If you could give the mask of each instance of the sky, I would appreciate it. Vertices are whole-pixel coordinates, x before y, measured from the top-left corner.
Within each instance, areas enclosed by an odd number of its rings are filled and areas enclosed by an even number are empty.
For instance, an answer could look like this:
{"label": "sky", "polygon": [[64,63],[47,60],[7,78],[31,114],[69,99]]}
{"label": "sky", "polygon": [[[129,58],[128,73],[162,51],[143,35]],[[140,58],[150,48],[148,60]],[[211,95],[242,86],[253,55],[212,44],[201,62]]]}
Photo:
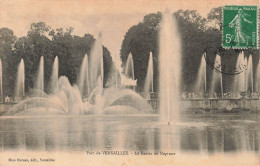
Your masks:
{"label": "sky", "polygon": [[86,33],[92,34],[96,39],[100,31],[102,34],[102,43],[108,48],[111,53],[112,57],[119,57],[120,48],[125,34],[130,27],[142,21],[143,17],[147,14],[160,11],[161,12],[165,11],[167,7],[172,12],[176,11],[180,9],[185,10],[197,10],[205,18],[212,8],[221,6],[234,4],[239,5],[258,5],[260,0],[223,0],[225,1],[217,0],[183,0],[0,0],[0,28],[5,27],[12,29],[17,37],[25,36],[30,27],[30,23],[42,21],[53,28],[60,28],[73,27],[74,31],[73,34],[82,36]]}

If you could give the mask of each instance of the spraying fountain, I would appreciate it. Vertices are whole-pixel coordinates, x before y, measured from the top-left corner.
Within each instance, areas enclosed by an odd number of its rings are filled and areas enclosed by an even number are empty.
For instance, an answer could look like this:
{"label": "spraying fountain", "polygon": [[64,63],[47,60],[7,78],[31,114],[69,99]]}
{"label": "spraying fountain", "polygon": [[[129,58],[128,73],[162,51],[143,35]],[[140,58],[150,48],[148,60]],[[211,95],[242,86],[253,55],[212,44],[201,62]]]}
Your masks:
{"label": "spraying fountain", "polygon": [[[37,80],[34,86],[34,91],[39,92],[30,97],[21,101],[5,113],[5,115],[41,116],[48,115],[70,115],[93,114],[99,115],[110,114],[118,114],[151,113],[152,108],[141,96],[134,91],[130,89],[122,87],[115,88],[115,86],[104,88],[103,54],[102,47],[102,39],[100,34],[91,51],[89,64],[87,55],[84,56],[81,67],[81,70],[79,74],[78,85],[71,85],[67,77],[62,76],[58,79],[58,57],[55,57],[51,78],[49,83],[51,91],[50,95],[45,94],[44,89],[44,64],[43,57],[40,58]],[[131,62],[129,68],[133,71],[133,62],[130,55]],[[83,95],[88,95],[87,100],[82,100]],[[135,74],[130,72],[132,76]],[[19,66],[19,71],[22,71]]]}
{"label": "spraying fountain", "polygon": [[250,91],[253,92],[254,91],[253,86],[253,68],[252,59],[252,55],[250,55],[248,59],[248,65],[247,78],[248,82],[247,83],[247,88],[248,86],[247,91],[249,87],[250,89]]}
{"label": "spraying fountain", "polygon": [[159,86],[160,108],[160,115],[161,121],[167,121],[169,125],[173,119],[175,123],[180,118],[178,117],[179,111],[179,86],[181,78],[180,76],[181,54],[180,36],[176,26],[176,20],[169,11],[165,11],[161,22],[161,26],[159,40],[159,75]]}
{"label": "spraying fountain", "polygon": [[251,79],[252,87],[253,89],[253,83],[252,78],[253,80],[252,65],[252,58],[249,57],[249,62],[248,59],[244,56],[244,52],[243,51],[239,53],[236,66],[240,71],[236,76],[235,78],[235,82],[233,88],[233,92],[239,93],[242,97],[243,98],[245,98],[247,96],[247,92],[249,87],[248,82],[249,84]]}
{"label": "spraying fountain", "polygon": [[134,70],[134,66],[133,57],[131,53],[130,53],[128,57],[126,62],[126,66],[124,74],[126,77],[126,83],[127,81],[126,85],[128,86],[132,86],[133,88],[133,90],[135,90],[136,82],[134,74],[135,74]]}
{"label": "spraying fountain", "polygon": [[50,83],[50,92],[51,94],[55,94],[56,92],[57,90],[58,92],[58,86],[59,70],[58,66],[59,64],[58,57],[56,56],[54,60],[54,64],[53,65],[51,78]]}
{"label": "spraying fountain", "polygon": [[143,92],[145,96],[149,96],[151,92],[152,94],[154,91],[154,74],[153,69],[154,71],[153,66],[153,57],[152,52],[150,52],[148,64],[147,73],[145,81],[144,88]]}
{"label": "spraying fountain", "polygon": [[44,93],[44,61],[43,56],[41,56],[38,70],[38,73],[35,86],[35,93],[38,93],[36,94],[42,96],[44,95],[43,91]]}
{"label": "spraying fountain", "polygon": [[127,59],[126,64],[125,72],[125,76],[134,80],[134,70],[133,57],[131,53],[130,53]]}
{"label": "spraying fountain", "polygon": [[249,74],[248,65],[248,61],[246,57],[244,58],[244,62],[247,67],[247,68],[244,72],[244,89],[243,87],[245,93],[246,92],[248,91],[248,74],[249,76],[248,72]]}
{"label": "spraying fountain", "polygon": [[86,54],[83,59],[81,66],[78,82],[78,86],[82,96],[88,96],[90,91],[89,86],[89,72],[88,65],[89,67],[88,60],[88,55]]}
{"label": "spraying fountain", "polygon": [[22,58],[18,66],[17,76],[16,81],[15,96],[15,97],[20,98],[22,98],[25,94],[25,78],[24,63],[23,59]]}
{"label": "spraying fountain", "polygon": [[245,87],[245,72],[246,72],[245,68],[247,64],[245,64],[244,52],[243,51],[239,53],[237,60],[236,67],[242,71],[244,72],[239,72],[236,76],[235,74],[234,86],[233,84],[233,89],[232,91],[236,93],[243,92],[244,92],[246,88]]}
{"label": "spraying fountain", "polygon": [[89,84],[90,91],[92,91],[96,88],[96,84],[100,76],[102,86],[103,88],[104,83],[104,79],[103,62],[103,52],[102,41],[102,37],[101,33],[100,33],[97,40],[95,42],[93,47],[91,51],[90,58],[90,69],[89,73],[90,73],[89,77],[89,81],[90,85]]}
{"label": "spraying fountain", "polygon": [[218,87],[217,85],[219,84],[220,86],[221,98],[223,98],[223,88],[222,77],[222,73],[220,72],[219,71],[221,71],[221,56],[220,58],[219,54],[216,54],[216,56],[214,62],[214,68],[219,70],[217,71],[215,69],[213,72],[212,79],[211,83],[210,92],[216,92]]}
{"label": "spraying fountain", "polygon": [[201,58],[201,61],[198,73],[196,82],[194,88],[194,90],[192,91],[197,92],[203,91],[202,92],[206,93],[207,89],[207,85],[206,87],[207,83],[206,72],[206,62],[205,57],[206,59],[206,53],[204,53]]}

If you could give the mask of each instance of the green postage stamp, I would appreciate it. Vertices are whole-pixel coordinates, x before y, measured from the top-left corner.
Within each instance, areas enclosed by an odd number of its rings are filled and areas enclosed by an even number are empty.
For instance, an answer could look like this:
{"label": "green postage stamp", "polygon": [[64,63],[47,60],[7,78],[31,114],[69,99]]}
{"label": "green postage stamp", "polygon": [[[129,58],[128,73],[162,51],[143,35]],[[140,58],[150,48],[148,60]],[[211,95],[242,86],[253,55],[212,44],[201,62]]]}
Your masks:
{"label": "green postage stamp", "polygon": [[223,14],[222,18],[223,24],[222,30],[223,34],[222,39],[222,45],[224,48],[228,48],[243,49],[248,48],[257,49],[258,47],[258,10],[257,6],[224,6],[223,9]]}

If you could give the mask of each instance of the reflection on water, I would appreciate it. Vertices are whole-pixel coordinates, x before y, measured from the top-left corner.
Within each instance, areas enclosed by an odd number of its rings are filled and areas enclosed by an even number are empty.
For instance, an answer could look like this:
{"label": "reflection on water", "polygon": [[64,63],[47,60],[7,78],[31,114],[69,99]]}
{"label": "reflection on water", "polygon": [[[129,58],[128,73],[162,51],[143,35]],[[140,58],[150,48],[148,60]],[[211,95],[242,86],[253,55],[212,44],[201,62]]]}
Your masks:
{"label": "reflection on water", "polygon": [[159,123],[159,116],[70,116],[48,117],[0,117],[0,146],[2,151],[9,150],[27,150],[34,151],[38,150],[53,151],[74,151],[101,150],[129,150],[150,151],[150,152],[163,150],[164,151],[170,151],[199,152],[204,153],[235,152],[242,152],[246,151],[257,152],[259,151],[260,132],[259,128],[260,124],[259,120],[260,116],[256,115],[223,115],[205,116],[201,115],[187,116],[175,125],[168,126],[168,125]]}

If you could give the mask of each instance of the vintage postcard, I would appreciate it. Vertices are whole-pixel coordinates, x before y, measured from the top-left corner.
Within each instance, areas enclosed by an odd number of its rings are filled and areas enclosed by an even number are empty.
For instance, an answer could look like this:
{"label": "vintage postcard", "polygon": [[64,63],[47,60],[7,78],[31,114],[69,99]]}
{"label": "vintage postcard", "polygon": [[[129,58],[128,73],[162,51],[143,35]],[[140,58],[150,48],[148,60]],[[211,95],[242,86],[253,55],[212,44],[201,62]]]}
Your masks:
{"label": "vintage postcard", "polygon": [[253,0],[109,0],[0,0],[0,166],[136,166],[260,166],[260,81],[259,28],[259,0]]}

